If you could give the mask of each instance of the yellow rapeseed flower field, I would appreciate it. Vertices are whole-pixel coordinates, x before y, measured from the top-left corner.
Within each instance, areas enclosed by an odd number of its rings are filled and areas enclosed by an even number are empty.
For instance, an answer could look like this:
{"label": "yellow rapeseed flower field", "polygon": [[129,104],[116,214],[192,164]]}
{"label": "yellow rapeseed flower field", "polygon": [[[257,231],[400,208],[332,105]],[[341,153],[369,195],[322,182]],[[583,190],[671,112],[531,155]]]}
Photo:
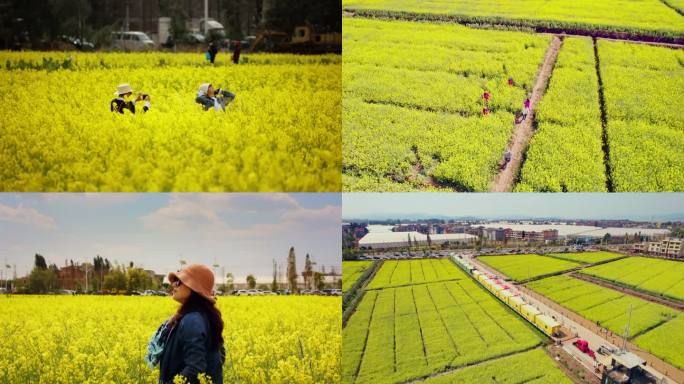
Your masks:
{"label": "yellow rapeseed flower field", "polygon": [[[100,384],[157,383],[160,369],[151,370],[144,361],[148,340],[160,324],[174,313],[178,305],[169,297],[61,296],[16,296],[0,298],[0,383]],[[304,384],[340,382],[341,362],[341,298],[288,296],[290,297],[220,297],[217,302],[225,323],[224,336],[227,355],[224,367],[224,383],[285,383]]]}
{"label": "yellow rapeseed flower field", "polygon": [[[261,54],[243,57],[240,65],[228,64],[228,55],[219,55],[216,67],[205,63],[200,54],[180,53],[106,53],[2,52],[0,56],[0,154],[0,191],[339,191],[341,160],[341,58],[337,55],[308,56]],[[120,115],[109,111],[116,85],[128,83],[133,89],[151,95],[151,110],[146,113]],[[200,84],[209,82],[237,94],[225,112],[204,111],[194,100]]]}

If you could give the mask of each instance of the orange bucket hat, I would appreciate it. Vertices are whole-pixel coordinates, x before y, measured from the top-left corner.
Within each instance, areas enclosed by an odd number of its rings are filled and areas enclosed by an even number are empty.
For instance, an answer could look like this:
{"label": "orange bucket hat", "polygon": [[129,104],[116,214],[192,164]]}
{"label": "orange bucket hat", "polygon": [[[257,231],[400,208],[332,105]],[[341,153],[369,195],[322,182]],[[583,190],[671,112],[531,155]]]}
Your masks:
{"label": "orange bucket hat", "polygon": [[172,283],[179,280],[193,291],[199,294],[214,304],[216,300],[213,294],[214,280],[214,273],[207,267],[200,264],[193,264],[188,266],[179,272],[172,272],[168,274],[168,280]]}

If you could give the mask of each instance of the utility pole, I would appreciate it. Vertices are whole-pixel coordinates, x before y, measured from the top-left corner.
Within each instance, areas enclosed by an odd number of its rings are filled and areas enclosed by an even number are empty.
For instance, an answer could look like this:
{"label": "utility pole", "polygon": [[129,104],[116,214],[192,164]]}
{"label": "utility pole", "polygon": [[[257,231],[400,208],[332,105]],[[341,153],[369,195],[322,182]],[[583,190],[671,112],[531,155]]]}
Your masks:
{"label": "utility pole", "polygon": [[207,27],[208,13],[208,0],[204,0],[204,35],[207,36],[208,26]]}
{"label": "utility pole", "polygon": [[87,295],[88,291],[88,266],[86,261],[85,264],[85,292]]}
{"label": "utility pole", "polygon": [[631,303],[629,308],[628,315],[628,321],[625,327],[624,335],[623,336],[623,341],[622,352],[627,352],[626,343],[628,336],[629,338],[631,320],[632,314],[633,305]]}

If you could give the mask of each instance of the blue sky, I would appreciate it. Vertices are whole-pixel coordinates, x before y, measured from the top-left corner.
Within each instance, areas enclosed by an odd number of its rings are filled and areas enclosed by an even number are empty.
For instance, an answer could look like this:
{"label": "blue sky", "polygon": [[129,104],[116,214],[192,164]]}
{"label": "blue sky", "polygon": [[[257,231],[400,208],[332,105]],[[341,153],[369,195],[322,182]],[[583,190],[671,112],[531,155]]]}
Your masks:
{"label": "blue sky", "polygon": [[507,216],[576,218],[597,219],[625,218],[643,220],[659,220],[676,216],[680,219],[684,219],[684,193],[571,193],[567,194],[555,193],[422,193],[355,193],[343,195],[343,219],[358,218],[397,218],[415,215],[466,216],[489,217],[498,218]]}
{"label": "blue sky", "polygon": [[16,194],[2,193],[0,197],[0,261],[17,265],[18,275],[23,275],[32,268],[34,253],[40,253],[50,262],[62,266],[66,260],[89,261],[97,254],[125,265],[130,261],[163,274],[177,269],[181,258],[191,263],[218,264],[241,281],[249,273],[268,280],[272,272],[272,259],[284,263],[290,246],[295,246],[299,272],[303,267],[304,256],[309,253],[319,265],[340,267],[341,241],[340,231],[341,197],[336,193],[284,194],[267,193],[193,194],[131,193],[81,194]]}

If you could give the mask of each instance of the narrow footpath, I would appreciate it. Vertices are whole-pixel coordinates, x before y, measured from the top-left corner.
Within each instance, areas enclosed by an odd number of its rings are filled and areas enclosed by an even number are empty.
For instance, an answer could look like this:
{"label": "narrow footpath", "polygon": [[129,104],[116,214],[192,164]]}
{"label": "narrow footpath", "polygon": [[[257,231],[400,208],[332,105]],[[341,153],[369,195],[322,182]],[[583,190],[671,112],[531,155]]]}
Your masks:
{"label": "narrow footpath", "polygon": [[[562,41],[558,36],[554,36],[552,41],[548,49],[542,66],[533,89],[532,95],[530,98],[530,110],[526,119],[515,125],[509,147],[512,155],[511,160],[495,177],[490,188],[490,192],[510,192],[521,167],[524,154],[529,144],[533,134],[532,124],[534,117],[534,112],[545,91],[559,53]],[[519,106],[522,109],[522,99]]]}

